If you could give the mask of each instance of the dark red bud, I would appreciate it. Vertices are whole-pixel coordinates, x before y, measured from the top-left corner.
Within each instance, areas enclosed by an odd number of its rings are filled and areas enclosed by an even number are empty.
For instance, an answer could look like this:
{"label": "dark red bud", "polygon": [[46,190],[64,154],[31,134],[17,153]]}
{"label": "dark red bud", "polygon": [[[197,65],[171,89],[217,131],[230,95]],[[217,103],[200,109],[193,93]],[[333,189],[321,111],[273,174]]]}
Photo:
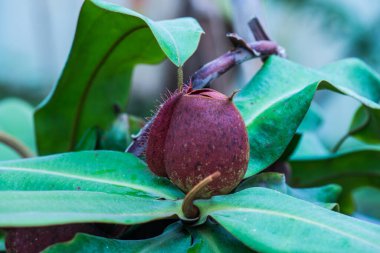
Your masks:
{"label": "dark red bud", "polygon": [[242,179],[246,171],[249,157],[249,147],[247,134],[243,119],[237,109],[228,97],[223,94],[211,89],[201,89],[175,95],[163,104],[153,124],[149,134],[146,157],[149,168],[159,176],[166,176],[183,191],[188,192],[199,182],[206,177],[217,171],[221,173],[220,177],[205,187],[199,197],[207,198],[213,195],[230,193]]}

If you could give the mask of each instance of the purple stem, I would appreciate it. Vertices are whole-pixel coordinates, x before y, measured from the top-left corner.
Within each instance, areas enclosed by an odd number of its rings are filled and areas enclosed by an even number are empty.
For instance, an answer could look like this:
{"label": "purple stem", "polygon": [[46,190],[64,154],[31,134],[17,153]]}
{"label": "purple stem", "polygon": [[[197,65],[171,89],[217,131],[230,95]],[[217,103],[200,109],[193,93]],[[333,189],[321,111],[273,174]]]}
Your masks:
{"label": "purple stem", "polygon": [[255,38],[256,41],[265,40],[271,40],[263,28],[260,22],[257,17],[255,17],[251,19],[248,24],[252,33]]}
{"label": "purple stem", "polygon": [[275,42],[269,41],[258,41],[251,43],[246,43],[244,47],[239,46],[203,66],[191,76],[190,82],[194,90],[195,89],[199,89],[204,87],[210,83],[235,66],[253,58],[266,57],[274,54],[278,55],[282,55],[282,50]]}

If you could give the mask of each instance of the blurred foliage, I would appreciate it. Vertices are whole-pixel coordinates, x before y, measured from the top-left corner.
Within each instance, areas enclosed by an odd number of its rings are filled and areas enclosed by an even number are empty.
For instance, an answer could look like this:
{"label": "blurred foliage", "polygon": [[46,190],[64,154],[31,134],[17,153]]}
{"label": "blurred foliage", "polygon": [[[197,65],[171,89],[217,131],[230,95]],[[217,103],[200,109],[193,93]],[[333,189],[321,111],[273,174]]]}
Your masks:
{"label": "blurred foliage", "polygon": [[[380,1],[374,0],[365,0],[361,1],[349,0],[337,0],[333,1],[329,0],[270,0],[270,4],[277,5],[281,5],[285,12],[291,13],[296,12],[300,13],[305,16],[305,19],[316,19],[321,22],[321,36],[331,36],[338,40],[343,40],[345,45],[345,54],[340,57],[359,57],[378,70],[380,70],[380,25]],[[289,37],[293,35],[288,31]]]}
{"label": "blurred foliage", "polygon": [[5,234],[4,232],[0,230],[0,252],[4,252],[5,250]]}
{"label": "blurred foliage", "polygon": [[[35,153],[35,141],[33,121],[33,107],[27,103],[21,100],[14,98],[10,98],[6,99],[0,100],[0,131],[5,133],[17,139],[27,146],[31,151]],[[20,158],[20,156],[13,150],[3,144],[0,143],[0,160],[7,160]]]}
{"label": "blurred foliage", "polygon": [[370,219],[377,219],[377,221],[380,225],[380,189],[378,188],[370,187],[366,186],[368,187],[362,187],[355,190],[353,194],[353,198],[356,205],[356,211],[354,215],[361,218],[366,217]]}
{"label": "blurred foliage", "polygon": [[132,141],[133,136],[137,134],[142,127],[144,126],[145,122],[143,119],[130,115],[123,113],[118,115],[118,117],[114,122],[110,128],[110,129],[106,131],[101,138],[100,143],[100,149],[114,150],[119,151],[125,151],[128,146]]}

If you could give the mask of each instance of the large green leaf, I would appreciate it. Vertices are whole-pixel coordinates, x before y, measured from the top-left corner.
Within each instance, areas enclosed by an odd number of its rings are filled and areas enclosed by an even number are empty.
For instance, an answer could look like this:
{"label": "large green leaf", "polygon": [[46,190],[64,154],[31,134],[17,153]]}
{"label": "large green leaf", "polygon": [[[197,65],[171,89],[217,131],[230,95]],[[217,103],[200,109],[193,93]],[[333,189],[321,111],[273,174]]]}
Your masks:
{"label": "large green leaf", "polygon": [[257,187],[244,190],[234,194],[223,196],[216,196],[209,200],[197,200],[196,203],[203,217],[210,216],[214,219],[233,235],[251,248],[260,252],[367,252],[380,252],[380,226],[369,223],[325,209],[305,201],[294,198],[270,189]]}
{"label": "large green leaf", "polygon": [[295,159],[297,160],[301,158],[309,159],[313,159],[313,157],[317,156],[319,157],[324,156],[328,156],[332,153],[330,149],[324,144],[321,137],[315,133],[311,132],[307,132],[303,133],[299,143],[295,151],[290,158],[290,160]]}
{"label": "large green leaf", "polygon": [[[349,136],[353,136],[363,141],[370,143],[380,143],[380,129],[379,125],[380,121],[380,112],[378,107],[374,106],[361,106],[357,111],[353,118],[349,132],[346,134]],[[353,79],[363,83],[362,86],[353,87],[353,89],[366,89],[366,93],[370,95],[373,101],[378,102],[380,98],[380,75],[374,71],[362,65],[362,69],[354,72],[350,72],[348,77],[351,81]],[[328,71],[335,72],[337,76],[344,74],[342,69],[335,65],[329,67]]]}
{"label": "large green leaf", "polygon": [[253,175],[267,167],[279,158],[288,145],[305,115],[317,89],[329,89],[353,97],[366,106],[374,110],[379,110],[380,84],[379,80],[372,70],[363,63],[355,59],[349,59],[330,64],[319,70],[313,70],[296,64],[276,56],[271,56],[265,63],[261,69],[248,84],[236,97],[235,102],[245,121],[249,137],[251,152],[251,162],[245,177]]}
{"label": "large green leaf", "polygon": [[16,227],[43,226],[74,223],[113,223],[129,225],[134,224],[144,223],[149,221],[171,217],[179,213],[180,207],[179,202],[168,200],[158,200],[150,198],[145,198],[127,195],[113,194],[100,192],[78,191],[0,191],[0,227]]}
{"label": "large green leaf", "polygon": [[291,184],[298,187],[308,187],[322,185],[332,183],[341,185],[343,190],[339,202],[342,211],[346,213],[352,213],[355,209],[351,193],[353,189],[363,186],[369,186],[380,187],[380,146],[372,145],[366,145],[352,139],[348,140],[341,148],[339,152],[335,153],[330,152],[320,143],[318,138],[312,138],[313,142],[304,141],[300,144],[316,148],[320,151],[314,152],[308,151],[300,147],[301,150],[296,152],[290,163],[292,168]]}
{"label": "large green leaf", "polygon": [[290,187],[286,184],[285,175],[283,174],[271,172],[261,173],[253,176],[249,178],[244,181],[237,187],[236,191],[240,191],[248,188],[255,187],[263,187],[275,190],[294,197],[308,201],[327,208],[332,209],[336,207],[336,203],[341,192],[341,188],[339,185],[333,184],[323,186],[319,187],[307,188],[294,188]]}
{"label": "large green leaf", "polygon": [[193,18],[184,18],[155,22],[131,10],[99,0],[86,0],[80,12],[75,38],[67,63],[57,84],[51,94],[39,106],[35,114],[36,131],[38,150],[40,155],[72,151],[87,129],[94,127],[105,129],[110,126],[116,116],[113,109],[115,104],[125,107],[129,93],[132,73],[134,66],[139,63],[154,64],[160,62],[166,57],[176,65],[181,66],[192,55],[198,44],[202,30],[198,23]]}
{"label": "large green leaf", "polygon": [[375,110],[361,106],[356,112],[353,118],[351,123],[350,130],[346,136],[353,136],[359,139],[368,143],[372,143],[376,144],[380,143],[380,110]]}
{"label": "large green leaf", "polygon": [[[35,152],[34,125],[33,127],[33,109],[30,105],[25,102],[21,100],[12,98],[13,99],[7,99],[0,101],[0,132],[3,132],[11,136],[21,142],[33,152]],[[0,143],[0,160],[5,160],[16,159],[20,157],[15,151],[4,145]]]}
{"label": "large green leaf", "polygon": [[218,224],[208,221],[201,226],[193,227],[187,227],[193,238],[193,244],[191,248],[187,253],[207,253],[211,252],[216,253],[228,253],[232,252],[239,253],[248,252],[252,252],[251,250],[230,234],[222,227]]}
{"label": "large green leaf", "polygon": [[54,245],[43,251],[43,253],[59,253],[63,252],[80,253],[89,253],[98,252],[117,253],[132,252],[136,253],[149,252],[155,253],[168,252],[186,252],[190,246],[191,240],[190,235],[184,231],[181,224],[175,223],[166,229],[163,234],[153,238],[142,240],[116,240],[82,234],[78,234],[74,239],[68,242]]}
{"label": "large green leaf", "polygon": [[323,116],[322,118],[323,111],[318,104],[314,103],[312,103],[309,109],[297,130],[297,132],[302,133],[307,132],[314,131],[320,127],[323,122]]}
{"label": "large green leaf", "polygon": [[103,192],[134,195],[141,196],[150,196],[158,198],[173,199],[181,198],[185,195],[167,179],[155,175],[147,168],[146,164],[131,154],[111,151],[83,151],[36,158],[1,162],[0,165],[0,190],[5,191],[13,190],[22,191],[40,191],[63,190],[101,191]]}
{"label": "large green leaf", "polygon": [[97,146],[99,136],[99,132],[97,128],[90,128],[86,130],[82,137],[76,145],[74,149],[74,151],[91,150],[95,150]]}

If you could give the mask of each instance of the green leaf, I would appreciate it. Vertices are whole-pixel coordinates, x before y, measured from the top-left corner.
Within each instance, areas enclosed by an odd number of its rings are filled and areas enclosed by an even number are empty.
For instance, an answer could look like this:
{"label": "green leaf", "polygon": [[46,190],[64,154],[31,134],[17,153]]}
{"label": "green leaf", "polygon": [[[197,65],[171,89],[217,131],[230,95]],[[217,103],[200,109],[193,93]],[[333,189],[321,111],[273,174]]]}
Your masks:
{"label": "green leaf", "polygon": [[[292,139],[278,160],[278,162],[282,161],[285,162],[289,160],[289,159],[295,151],[297,147],[298,146],[301,139],[302,135],[298,133],[296,133],[293,137]],[[273,166],[276,163],[274,163],[270,166]],[[268,168],[267,169],[271,167],[266,167]]]}
{"label": "green leaf", "polygon": [[322,141],[322,139],[316,133],[310,132],[304,132],[302,135],[301,139],[295,151],[290,158],[290,160],[296,159],[295,160],[306,158],[304,159],[309,159],[309,158],[313,159],[313,157],[317,156],[319,157],[324,156],[328,156],[332,153],[331,152],[325,145]]}
{"label": "green leaf", "polygon": [[61,76],[53,91],[39,106],[35,113],[36,136],[39,154],[42,155],[72,151],[88,128],[99,127],[102,131],[110,126],[115,118],[114,105],[126,106],[130,88],[132,72],[135,65],[142,63],[149,64],[156,64],[167,58],[172,61],[175,65],[180,66],[193,54],[199,42],[202,30],[198,23],[192,18],[184,18],[156,22],[128,9],[98,0],[88,0],[83,3],[78,22],[76,33],[70,54]]}
{"label": "green leaf", "polygon": [[[357,138],[368,143],[380,143],[379,125],[380,121],[380,112],[378,106],[373,106],[364,103],[364,106],[360,107],[353,118],[350,129],[347,135],[356,137]],[[356,68],[350,69],[349,73],[343,73],[344,69],[337,64],[329,66],[327,70],[332,73],[336,73],[336,76],[343,75],[347,77],[346,81],[356,80],[363,84],[350,87],[354,90],[362,90],[378,105],[380,94],[380,75],[368,67],[364,63],[360,63]]]}
{"label": "green leaf", "polygon": [[187,227],[193,238],[194,244],[188,252],[195,253],[207,253],[211,252],[216,253],[225,253],[234,252],[238,253],[247,252],[252,252],[252,250],[247,247],[234,237],[230,234],[222,227],[218,224],[208,221],[206,223],[200,226],[194,227]]}
{"label": "green leaf", "polygon": [[5,232],[4,232],[0,230],[0,252],[2,252],[6,250],[5,247]]}
{"label": "green leaf", "polygon": [[260,252],[367,252],[380,252],[380,226],[365,222],[318,206],[289,196],[270,189],[257,187],[244,190],[237,193],[224,196],[216,196],[209,200],[199,200],[195,202],[203,216],[210,216],[234,236],[251,248]]}
{"label": "green leaf", "polygon": [[[251,165],[245,176],[248,177],[261,171],[279,158],[289,144],[299,125],[307,111],[310,102],[318,84],[314,84],[294,93],[290,96],[277,99],[269,94],[264,94],[261,96],[258,94],[248,94],[244,93],[249,86],[237,94],[241,95],[236,99],[236,103],[241,112],[246,123],[249,138],[251,159]],[[255,113],[260,106],[257,102],[264,103],[264,100],[267,100],[268,104],[263,106],[262,111]],[[251,103],[256,104],[255,110],[250,106],[246,106]],[[255,102],[249,102],[250,97],[254,97]],[[260,89],[259,86],[251,89],[253,90]]]}
{"label": "green leaf", "polygon": [[125,151],[126,149],[132,141],[132,135],[137,134],[142,127],[144,126],[145,122],[143,119],[123,113],[118,116],[118,117],[114,122],[111,127],[111,128],[106,131],[102,136],[100,142],[100,149],[113,150],[121,151]]}
{"label": "green leaf", "polygon": [[323,122],[323,118],[322,116],[323,112],[319,105],[315,103],[312,103],[309,109],[297,130],[297,132],[302,133],[312,131],[314,131],[320,127]]}
{"label": "green leaf", "polygon": [[253,176],[249,178],[244,181],[237,187],[236,191],[240,191],[248,188],[257,187],[263,187],[275,190],[288,195],[304,200],[308,201],[326,208],[332,209],[336,207],[336,203],[341,192],[341,188],[339,185],[333,184],[323,186],[319,187],[309,188],[294,188],[290,187],[286,184],[286,180],[284,174],[277,173],[271,172],[261,173]]}
{"label": "green leaf", "polygon": [[190,246],[191,240],[190,235],[184,231],[180,223],[176,223],[171,225],[165,230],[163,234],[153,238],[142,240],[122,240],[108,239],[100,237],[83,234],[79,234],[71,241],[54,245],[43,251],[43,253],[59,253],[63,252],[82,253],[105,252],[114,253],[135,252],[133,253],[146,252],[158,253],[165,252],[186,252]]}
{"label": "green leaf", "polygon": [[267,167],[279,158],[288,145],[304,117],[309,107],[313,97],[317,89],[327,89],[350,96],[373,110],[379,110],[380,84],[378,77],[363,63],[355,59],[349,59],[330,64],[319,70],[314,70],[298,65],[287,60],[272,55],[265,63],[261,69],[248,84],[236,97],[235,102],[245,121],[249,137],[251,152],[251,162],[246,177],[256,174]]}
{"label": "green leaf", "polygon": [[0,191],[0,227],[18,227],[41,226],[75,223],[112,223],[128,225],[143,223],[158,219],[171,217],[179,213],[180,207],[179,203],[171,200],[159,200],[147,198],[99,192],[77,191]]}
{"label": "green leaf", "polygon": [[96,148],[98,136],[98,132],[96,128],[89,128],[91,129],[87,129],[80,141],[79,141],[74,149],[75,151],[88,150],[95,150]]}
{"label": "green leaf", "polygon": [[[33,109],[30,105],[23,101],[18,99],[11,98],[0,101],[0,132],[3,132],[17,139],[27,147],[33,152],[35,152],[34,125],[33,127]],[[0,143],[0,160],[7,160],[16,159],[20,157],[15,151],[8,147]]]}
{"label": "green leaf", "polygon": [[368,108],[361,106],[356,112],[352,120],[349,132],[347,135],[352,136],[358,139],[367,143],[374,144],[380,144],[380,110],[372,110]]}
{"label": "green leaf", "polygon": [[[342,211],[346,213],[352,213],[354,210],[354,205],[351,193],[353,189],[363,186],[369,186],[380,187],[380,146],[359,144],[355,141],[351,139],[356,145],[344,145],[338,153],[322,153],[318,155],[309,156],[308,154],[298,154],[298,156],[294,156],[290,162],[292,169],[291,185],[298,187],[309,187],[333,183],[341,185],[343,190],[339,202]],[[350,142],[345,143],[350,144]]]}
{"label": "green leaf", "polygon": [[359,188],[354,190],[353,195],[354,202],[355,204],[356,210],[354,215],[357,217],[366,217],[370,219],[377,219],[377,223],[379,223],[380,225],[380,190],[379,188],[369,187],[361,187]]}
{"label": "green leaf", "polygon": [[104,192],[170,199],[176,199],[181,198],[185,195],[167,179],[155,175],[147,168],[146,164],[131,154],[111,151],[83,151],[36,158],[10,161],[0,163],[0,190],[5,191],[13,190],[22,191],[41,191],[64,190],[100,191]]}

